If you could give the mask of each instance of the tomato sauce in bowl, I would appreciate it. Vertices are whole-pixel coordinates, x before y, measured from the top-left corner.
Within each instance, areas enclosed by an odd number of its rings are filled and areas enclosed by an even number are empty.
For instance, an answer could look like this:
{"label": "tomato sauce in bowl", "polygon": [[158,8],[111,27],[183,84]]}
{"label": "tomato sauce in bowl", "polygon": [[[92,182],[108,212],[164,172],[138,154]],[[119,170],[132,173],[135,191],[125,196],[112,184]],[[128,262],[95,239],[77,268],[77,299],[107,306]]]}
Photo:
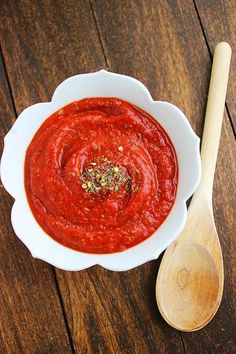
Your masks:
{"label": "tomato sauce in bowl", "polygon": [[38,223],[47,234],[61,244],[75,250],[88,253],[101,254],[120,252],[140,243],[149,237],[159,228],[170,212],[175,201],[178,181],[178,165],[175,150],[171,141],[167,134],[157,121],[147,113],[135,106],[125,101],[115,98],[86,98],[69,104],[46,119],[34,136],[26,152],[25,165],[25,188],[29,204],[33,214]]}

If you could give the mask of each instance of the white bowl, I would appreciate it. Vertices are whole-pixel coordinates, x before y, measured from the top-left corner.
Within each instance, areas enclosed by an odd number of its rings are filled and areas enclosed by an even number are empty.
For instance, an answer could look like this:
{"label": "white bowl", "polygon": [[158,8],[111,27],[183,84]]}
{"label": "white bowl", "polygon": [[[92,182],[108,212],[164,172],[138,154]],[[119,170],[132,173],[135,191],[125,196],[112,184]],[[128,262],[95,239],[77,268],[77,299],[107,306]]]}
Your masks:
{"label": "white bowl", "polygon": [[[200,166],[199,139],[193,131],[185,115],[175,106],[166,102],[154,101],[146,87],[134,78],[101,70],[94,73],[77,75],[69,78],[61,83],[56,89],[50,102],[36,104],[29,107],[22,112],[4,139],[4,149],[1,161],[1,179],[5,188],[15,200],[11,214],[12,225],[16,234],[30,251],[33,257],[41,259],[61,269],[77,271],[98,264],[108,269],[118,271],[128,270],[158,257],[163,250],[177,237],[185,225],[187,212],[186,201],[194,192],[200,180]],[[170,213],[164,222],[153,235],[141,243],[125,251],[112,254],[87,254],[70,249],[56,242],[43,231],[34,218],[27,201],[24,185],[24,163],[26,150],[35,133],[48,116],[68,103],[86,97],[116,97],[127,101],[141,108],[155,118],[167,132],[175,148],[178,160],[179,176],[176,200]]]}

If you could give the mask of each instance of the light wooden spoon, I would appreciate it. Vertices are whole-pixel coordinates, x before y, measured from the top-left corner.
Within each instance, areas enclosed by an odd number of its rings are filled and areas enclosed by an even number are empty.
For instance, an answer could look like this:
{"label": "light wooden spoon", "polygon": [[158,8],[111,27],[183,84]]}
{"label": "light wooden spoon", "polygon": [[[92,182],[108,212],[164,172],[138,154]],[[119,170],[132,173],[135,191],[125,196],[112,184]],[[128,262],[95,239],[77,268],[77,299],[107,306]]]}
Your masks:
{"label": "light wooden spoon", "polygon": [[212,202],[212,195],[214,174],[220,138],[231,56],[231,49],[228,43],[222,42],[215,47],[205,120],[201,151],[202,167],[202,176],[200,184],[191,202],[188,213],[186,226],[176,241],[169,246],[164,255],[158,273],[156,285],[156,297],[159,310],[166,321],[174,328],[188,332],[197,330],[202,328],[212,319],[219,307],[222,298],[224,278],[223,261],[220,244],[214,221]]}

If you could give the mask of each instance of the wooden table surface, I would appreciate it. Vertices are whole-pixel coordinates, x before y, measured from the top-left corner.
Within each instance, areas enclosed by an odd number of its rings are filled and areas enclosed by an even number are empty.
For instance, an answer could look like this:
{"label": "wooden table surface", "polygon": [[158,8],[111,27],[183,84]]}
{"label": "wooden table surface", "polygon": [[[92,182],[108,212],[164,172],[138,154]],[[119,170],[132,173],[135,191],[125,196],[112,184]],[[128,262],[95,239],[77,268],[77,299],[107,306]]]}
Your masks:
{"label": "wooden table surface", "polygon": [[[132,76],[142,81],[149,89],[154,99],[169,101],[178,106],[185,112],[194,129],[200,137],[202,133],[213,49],[217,42],[227,40],[236,50],[236,0],[79,0],[0,0],[0,33],[1,47],[0,70],[1,77],[0,92],[0,120],[1,152],[3,147],[3,138],[21,111],[28,106],[37,102],[50,100],[56,86],[67,77],[75,74],[95,71],[102,68]],[[10,222],[10,213],[13,200],[0,185],[0,353],[105,353],[235,353],[236,290],[235,286],[236,276],[235,260],[236,248],[236,147],[235,140],[236,118],[236,55],[233,57],[220,147],[214,185],[214,208],[216,223],[222,245],[225,267],[225,286],[222,304],[216,316],[206,328],[194,333],[182,333],[173,329],[165,323],[157,309],[154,292],[156,276],[161,259],[150,262],[133,270],[121,273],[108,271],[98,266],[79,272],[65,272],[31,257],[30,253],[14,234]]]}

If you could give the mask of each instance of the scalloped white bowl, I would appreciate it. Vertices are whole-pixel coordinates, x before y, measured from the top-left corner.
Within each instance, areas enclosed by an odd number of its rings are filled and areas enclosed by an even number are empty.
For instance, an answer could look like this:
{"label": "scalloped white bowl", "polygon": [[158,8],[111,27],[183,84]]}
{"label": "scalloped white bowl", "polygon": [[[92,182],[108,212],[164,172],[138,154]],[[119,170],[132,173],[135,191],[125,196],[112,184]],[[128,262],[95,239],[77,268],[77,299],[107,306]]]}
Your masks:
{"label": "scalloped white bowl", "polygon": [[[166,102],[154,101],[146,87],[140,82],[134,78],[101,70],[94,73],[77,75],[69,78],[61,83],[56,89],[50,102],[34,104],[23,111],[5,137],[4,142],[4,149],[1,161],[1,180],[6,190],[15,200],[11,214],[11,220],[14,231],[21,241],[27,246],[33,257],[41,259],[61,269],[77,271],[98,264],[108,269],[118,271],[128,270],[158,257],[163,250],[177,237],[185,225],[187,212],[186,201],[194,192],[200,180],[200,168],[199,139],[193,131],[185,115],[175,106]],[[76,251],[63,246],[55,241],[44,232],[35,220],[28,204],[24,187],[24,163],[26,150],[35,133],[44,121],[54,112],[70,102],[86,97],[117,97],[136,105],[154,117],[166,131],[171,139],[176,151],[179,170],[179,178],[176,199],[171,212],[163,223],[153,235],[141,243],[125,251],[112,254],[88,254]]]}

